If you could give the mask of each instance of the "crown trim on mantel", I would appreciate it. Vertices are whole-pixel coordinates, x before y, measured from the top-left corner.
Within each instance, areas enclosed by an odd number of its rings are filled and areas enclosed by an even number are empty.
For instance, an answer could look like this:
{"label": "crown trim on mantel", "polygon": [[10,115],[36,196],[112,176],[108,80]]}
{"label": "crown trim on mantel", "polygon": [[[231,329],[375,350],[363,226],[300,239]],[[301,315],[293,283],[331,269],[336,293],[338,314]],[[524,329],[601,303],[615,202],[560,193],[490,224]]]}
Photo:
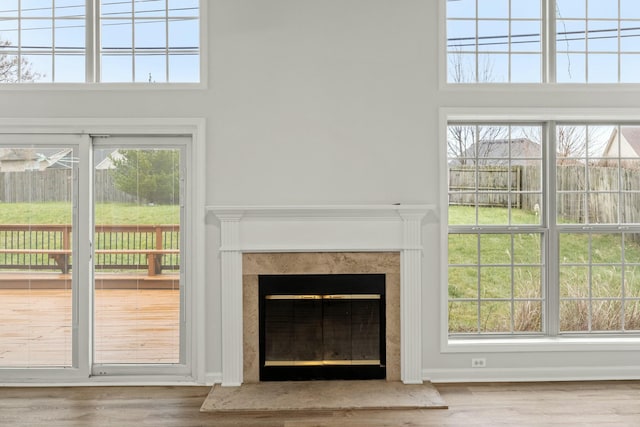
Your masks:
{"label": "crown trim on mantel", "polygon": [[311,217],[319,215],[355,216],[353,217],[367,216],[390,215],[395,214],[426,213],[435,210],[435,205],[427,204],[352,204],[344,205],[330,204],[328,205],[214,205],[206,207],[207,212],[211,212],[217,215],[234,215],[241,214],[243,215],[272,217],[275,216],[307,216]]}
{"label": "crown trim on mantel", "polygon": [[422,223],[426,215],[436,210],[433,205],[392,205],[342,205],[208,206],[206,211],[215,214],[220,222],[220,264],[221,278],[222,386],[237,386],[243,383],[242,298],[242,253],[247,252],[301,252],[398,251],[401,255],[401,379],[406,384],[422,384],[422,347],[421,343],[422,303]]}

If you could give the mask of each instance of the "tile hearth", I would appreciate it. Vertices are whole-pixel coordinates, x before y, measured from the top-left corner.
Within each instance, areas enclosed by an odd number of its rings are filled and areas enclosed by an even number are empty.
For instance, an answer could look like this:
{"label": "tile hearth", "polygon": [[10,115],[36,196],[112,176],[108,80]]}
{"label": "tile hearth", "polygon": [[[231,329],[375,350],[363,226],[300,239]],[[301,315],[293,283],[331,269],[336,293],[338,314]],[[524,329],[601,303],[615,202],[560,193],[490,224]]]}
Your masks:
{"label": "tile hearth", "polygon": [[202,412],[226,413],[241,412],[307,411],[354,410],[380,410],[445,409],[449,408],[435,387],[429,383],[410,385],[394,382],[376,380],[374,381],[324,381],[302,382],[265,382],[253,384],[244,384],[240,387],[229,388],[215,385],[207,397],[200,410]]}

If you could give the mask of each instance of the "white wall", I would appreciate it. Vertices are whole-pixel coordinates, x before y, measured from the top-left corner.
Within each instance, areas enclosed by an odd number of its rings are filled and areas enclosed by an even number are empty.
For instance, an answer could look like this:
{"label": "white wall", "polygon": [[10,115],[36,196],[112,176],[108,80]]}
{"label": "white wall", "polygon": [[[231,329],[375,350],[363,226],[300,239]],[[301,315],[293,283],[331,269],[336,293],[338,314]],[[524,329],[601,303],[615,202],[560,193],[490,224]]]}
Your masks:
{"label": "white wall", "polygon": [[[438,108],[443,107],[637,107],[640,91],[564,90],[561,94],[547,89],[497,91],[441,89],[438,83],[439,0],[208,0],[208,89],[196,90],[44,90],[12,90],[0,92],[0,118],[25,117],[135,117],[205,117],[207,125],[207,204],[440,203],[439,174]],[[630,377],[640,372],[637,368],[608,370],[604,367],[638,366],[640,352],[479,353],[487,359],[487,371],[467,369],[474,354],[440,354],[439,240],[440,226],[436,217],[425,224],[424,291],[424,374],[435,379],[453,379],[527,375],[531,378],[556,373],[558,378],[567,377],[568,367],[582,367],[586,373],[628,372]],[[220,372],[220,361],[218,231],[215,219],[207,217],[208,286],[207,373]]]}

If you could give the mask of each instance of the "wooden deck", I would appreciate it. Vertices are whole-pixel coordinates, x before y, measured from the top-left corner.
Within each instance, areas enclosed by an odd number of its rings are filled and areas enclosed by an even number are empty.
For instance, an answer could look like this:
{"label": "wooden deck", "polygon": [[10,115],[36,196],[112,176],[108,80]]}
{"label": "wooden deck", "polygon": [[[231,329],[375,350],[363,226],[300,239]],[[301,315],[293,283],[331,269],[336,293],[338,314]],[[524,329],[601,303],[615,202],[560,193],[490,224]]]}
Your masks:
{"label": "wooden deck", "polygon": [[[97,289],[179,289],[179,275],[165,273],[151,276],[147,274],[146,272],[122,274],[124,273],[96,273],[95,278]],[[64,274],[56,272],[0,272],[0,289],[21,289],[25,290],[44,289],[70,289],[71,285],[71,274]]]}
{"label": "wooden deck", "polygon": [[[97,289],[95,299],[95,362],[100,363],[177,363],[179,359],[179,289]],[[0,289],[0,366],[71,366],[72,299],[70,289]]]}

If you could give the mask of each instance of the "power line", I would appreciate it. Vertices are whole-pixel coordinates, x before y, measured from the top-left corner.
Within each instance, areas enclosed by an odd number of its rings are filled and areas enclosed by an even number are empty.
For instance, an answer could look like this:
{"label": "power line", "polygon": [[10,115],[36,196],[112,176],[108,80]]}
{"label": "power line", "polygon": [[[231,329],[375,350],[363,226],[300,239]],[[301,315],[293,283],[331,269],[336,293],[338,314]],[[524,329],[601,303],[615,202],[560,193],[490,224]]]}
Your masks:
{"label": "power line", "polygon": [[[475,40],[490,40],[513,39],[538,37],[538,40],[521,40],[511,41],[511,44],[540,43],[540,33],[532,33],[530,34],[521,34],[505,35],[485,36],[469,37],[447,38],[448,47],[490,46],[493,45],[507,45],[510,41],[501,41],[476,43]],[[567,41],[572,41],[585,40],[585,37],[568,37],[566,36],[585,35],[603,33],[634,31],[640,31],[640,27],[628,27],[630,28],[599,29],[595,30],[556,32],[556,41],[560,42]],[[598,40],[623,38],[640,37],[640,34],[618,34],[607,36],[588,36],[587,40]],[[457,41],[463,42],[467,41],[474,43],[449,43]]]}
{"label": "power line", "polygon": [[[134,1],[123,1],[105,2],[101,3],[101,7],[108,6],[126,4],[144,3],[151,2],[158,2],[164,0],[136,0]],[[35,7],[33,8],[11,9],[4,10],[0,10],[0,13],[15,13],[28,11],[29,12],[47,10],[51,10],[51,7]],[[58,6],[55,7],[54,10],[74,8],[84,8],[85,4],[82,2],[76,5]]]}
{"label": "power line", "polygon": [[[135,16],[152,13],[164,12],[169,13],[173,12],[198,11],[199,7],[173,7],[175,8],[161,9],[154,9],[134,11]],[[41,7],[39,8],[28,8],[19,10],[15,9],[0,10],[0,14],[8,14],[6,15],[16,14],[15,18],[11,15],[8,19],[16,19],[19,13],[39,11],[51,11],[51,8]],[[101,17],[108,16],[114,16],[121,15],[130,16],[132,12],[126,11],[119,12],[111,12],[101,13]],[[65,15],[56,15],[55,18],[60,19],[84,18],[87,16],[83,14]],[[83,8],[84,4],[78,5],[57,6],[52,10],[58,11],[62,9],[72,9]],[[133,4],[129,2],[119,1],[121,2],[103,3],[102,6],[108,6],[122,4]],[[27,17],[21,17],[21,19],[37,19],[50,18],[50,16],[31,16]],[[135,2],[157,2],[162,0],[138,0]],[[0,17],[0,20],[7,19],[4,17]]]}
{"label": "power line", "polygon": [[[189,17],[170,17],[166,19],[151,18],[155,20],[151,20],[137,21],[133,20],[130,22],[110,22],[107,20],[102,26],[104,27],[109,26],[113,26],[132,25],[133,22],[136,25],[138,25],[169,22],[184,21],[195,20],[195,18]],[[85,28],[85,26],[83,23],[78,25],[59,25],[55,26],[56,29]],[[49,26],[43,26],[45,27],[22,28],[21,31],[23,32],[37,30],[50,30],[54,27]],[[19,29],[14,29],[2,30],[5,32],[15,32]]]}

